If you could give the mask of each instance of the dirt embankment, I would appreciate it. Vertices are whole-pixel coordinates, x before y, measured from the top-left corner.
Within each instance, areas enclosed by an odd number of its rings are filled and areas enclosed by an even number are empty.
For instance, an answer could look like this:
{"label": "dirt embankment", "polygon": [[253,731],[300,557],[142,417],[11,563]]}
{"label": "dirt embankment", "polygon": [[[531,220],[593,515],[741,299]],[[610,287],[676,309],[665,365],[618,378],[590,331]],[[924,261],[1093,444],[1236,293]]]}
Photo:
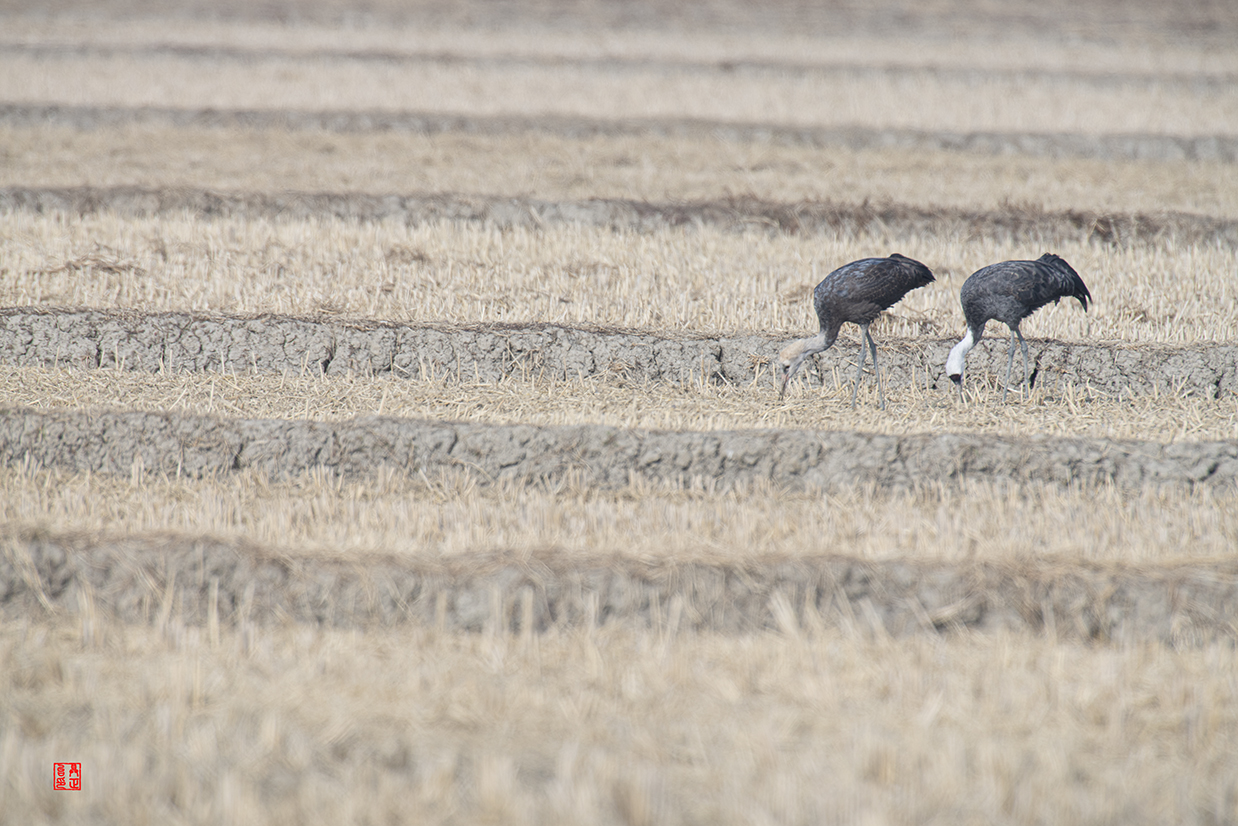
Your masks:
{"label": "dirt embankment", "polygon": [[741,565],[695,562],[655,562],[554,552],[519,557],[491,553],[444,561],[417,561],[377,555],[346,561],[294,558],[240,543],[179,536],[115,538],[21,534],[9,536],[0,563],[0,613],[26,616],[44,611],[104,611],[130,622],[266,624],[291,620],[341,627],[418,623],[457,631],[540,632],[552,627],[630,623],[672,634],[682,630],[742,633],[772,628],[791,633],[816,627],[839,627],[865,634],[900,635],[970,629],[1045,633],[1059,638],[1126,642],[1153,641],[1187,645],[1238,636],[1238,565],[1190,564],[1141,568],[1058,562],[970,563],[892,561],[869,562],[840,557],[756,561]]}
{"label": "dirt embankment", "polygon": [[961,132],[859,127],[823,127],[681,119],[602,119],[552,114],[478,116],[409,111],[193,109],[9,103],[0,106],[0,127],[58,126],[79,129],[113,128],[142,123],[195,128],[236,128],[357,132],[393,131],[432,135],[452,132],[491,135],[539,132],[575,139],[620,135],[701,138],[739,142],[767,142],[786,146],[960,151],[994,155],[1019,155],[1134,160],[1238,162],[1238,137],[1227,135],[1184,136],[1147,133],[1102,134],[1001,132],[985,131]]}
{"label": "dirt embankment", "polygon": [[[618,375],[634,381],[704,381],[746,384],[760,376],[773,387],[768,364],[788,340],[753,334],[707,338],[662,336],[652,333],[542,325],[488,325],[462,328],[269,316],[245,318],[206,314],[13,308],[0,310],[0,363],[16,366],[122,367],[129,370],[165,370],[380,375],[491,381],[523,375],[562,379]],[[1218,345],[1126,347],[1030,340],[1029,355],[1035,383],[1052,391],[1067,385],[1095,394],[1122,398],[1155,392],[1189,393],[1217,399],[1238,395],[1238,345]],[[889,387],[925,386],[952,391],[943,367],[953,339],[882,339],[880,353],[883,379]],[[805,371],[809,383],[832,382],[835,370],[846,381],[853,380],[855,347],[844,339]],[[1004,375],[1007,341],[993,338],[969,354],[968,373],[975,377]]]}
{"label": "dirt embankment", "polygon": [[169,413],[127,412],[39,412],[19,409],[0,412],[0,463],[33,462],[39,466],[108,473],[130,473],[136,464],[151,472],[198,477],[257,467],[279,478],[321,467],[345,475],[369,475],[386,466],[430,474],[466,472],[483,482],[502,479],[621,488],[638,479],[676,484],[705,481],[723,490],[765,481],[790,489],[831,489],[862,484],[899,488],[963,481],[1093,485],[1111,483],[1131,489],[1146,485],[1201,485],[1228,487],[1238,483],[1238,441],[1169,443],[1087,438],[1026,438],[961,434],[892,435],[784,430],[672,431],[625,429],[599,425],[544,426],[479,424],[373,417],[337,422],[229,419]]}

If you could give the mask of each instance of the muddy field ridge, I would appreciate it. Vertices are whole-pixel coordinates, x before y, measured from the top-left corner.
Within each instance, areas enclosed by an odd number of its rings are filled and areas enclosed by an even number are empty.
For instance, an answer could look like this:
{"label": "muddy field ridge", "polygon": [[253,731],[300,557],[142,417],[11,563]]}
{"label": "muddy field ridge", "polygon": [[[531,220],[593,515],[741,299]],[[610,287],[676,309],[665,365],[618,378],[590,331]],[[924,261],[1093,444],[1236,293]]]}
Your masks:
{"label": "muddy field ridge", "polygon": [[1101,438],[1025,437],[953,433],[890,435],[860,432],[769,429],[698,431],[670,431],[594,425],[487,424],[372,416],[336,421],[223,418],[183,413],[94,410],[39,411],[15,408],[0,410],[0,462],[95,473],[130,474],[136,471],[199,478],[253,469],[284,479],[318,468],[346,476],[372,475],[388,468],[431,475],[464,473],[481,483],[570,484],[617,490],[638,480],[669,485],[706,485],[719,491],[766,483],[791,490],[829,490],[862,485],[901,490],[963,482],[1011,482],[1069,486],[1112,485],[1131,490],[1146,486],[1203,486],[1227,488],[1238,482],[1238,441],[1158,442]]}
{"label": "muddy field ridge", "polygon": [[1003,631],[1046,635],[1059,639],[1130,644],[1153,641],[1184,647],[1238,638],[1238,570],[1231,561],[1133,566],[1045,560],[1010,562],[938,562],[906,559],[860,560],[843,555],[731,562],[712,560],[645,560],[562,550],[527,553],[484,552],[441,560],[420,560],[374,552],[345,559],[302,557],[240,541],[174,534],[129,536],[24,533],[4,535],[0,566],[0,615],[101,611],[129,622],[189,625],[265,626],[290,620],[336,628],[418,624],[454,632],[520,634],[627,623],[667,635],[685,632],[740,634],[774,630],[793,635],[831,628],[873,637]]}
{"label": "muddy field ridge", "polygon": [[[21,307],[0,309],[0,365],[85,369],[118,368],[127,370],[390,376],[413,378],[494,382],[510,376],[570,380],[593,377],[621,378],[628,381],[706,382],[774,388],[770,364],[789,339],[756,332],[714,336],[539,324],[497,324],[459,326],[268,315],[240,316],[206,313]],[[1032,384],[1056,392],[1068,386],[1102,397],[1121,398],[1166,392],[1222,399],[1238,396],[1238,344],[1136,345],[1028,339]],[[952,389],[944,365],[955,338],[926,337],[881,339],[881,373],[886,386]],[[809,362],[796,380],[820,387],[837,373],[850,379],[855,353],[853,339],[844,336],[837,345]],[[1006,342],[999,337],[984,341],[969,354],[968,369],[972,376],[1000,376],[1005,368]]]}

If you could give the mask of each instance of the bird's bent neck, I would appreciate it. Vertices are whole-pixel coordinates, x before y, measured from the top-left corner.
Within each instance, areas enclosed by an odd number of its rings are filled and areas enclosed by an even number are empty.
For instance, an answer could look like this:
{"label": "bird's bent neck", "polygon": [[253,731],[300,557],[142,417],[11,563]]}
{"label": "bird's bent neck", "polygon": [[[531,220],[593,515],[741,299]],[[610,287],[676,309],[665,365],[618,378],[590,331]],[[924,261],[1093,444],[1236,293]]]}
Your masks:
{"label": "bird's bent neck", "polygon": [[966,354],[976,345],[970,326],[965,336],[951,351],[946,362],[946,375],[953,377],[962,376]]}
{"label": "bird's bent neck", "polygon": [[814,336],[803,339],[803,354],[810,355],[822,352],[830,347],[834,342],[834,338],[829,337],[824,330]]}

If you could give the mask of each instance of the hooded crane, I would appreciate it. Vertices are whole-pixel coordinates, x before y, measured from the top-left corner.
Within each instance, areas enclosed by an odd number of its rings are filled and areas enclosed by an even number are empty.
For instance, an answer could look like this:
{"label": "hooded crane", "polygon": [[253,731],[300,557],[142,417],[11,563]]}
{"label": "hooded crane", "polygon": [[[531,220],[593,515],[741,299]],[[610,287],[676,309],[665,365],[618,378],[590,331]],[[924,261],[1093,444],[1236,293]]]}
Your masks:
{"label": "hooded crane", "polygon": [[817,335],[790,343],[780,353],[780,398],[784,395],[788,382],[809,356],[822,352],[833,345],[844,322],[856,323],[862,330],[856,381],[851,405],[854,410],[865,361],[865,341],[871,350],[877,380],[881,410],[886,407],[877,363],[876,346],[869,332],[869,325],[882,312],[896,303],[912,290],[927,285],[935,280],[930,270],[923,264],[895,252],[887,258],[867,258],[847,264],[828,274],[814,290],[814,306],[820,322],[820,330]]}
{"label": "hooded crane", "polygon": [[1023,388],[1026,392],[1029,384],[1028,348],[1019,328],[1020,321],[1050,302],[1057,303],[1062,297],[1076,297],[1086,313],[1091,295],[1078,273],[1063,259],[1051,252],[1034,261],[1022,260],[1007,261],[987,266],[972,274],[963,285],[960,296],[968,328],[966,335],[951,351],[946,363],[946,372],[958,388],[962,399],[962,380],[966,354],[981,340],[987,321],[996,320],[1006,324],[1012,332],[1003,398],[1004,402],[1009,388],[1016,342],[1021,346],[1024,370]]}

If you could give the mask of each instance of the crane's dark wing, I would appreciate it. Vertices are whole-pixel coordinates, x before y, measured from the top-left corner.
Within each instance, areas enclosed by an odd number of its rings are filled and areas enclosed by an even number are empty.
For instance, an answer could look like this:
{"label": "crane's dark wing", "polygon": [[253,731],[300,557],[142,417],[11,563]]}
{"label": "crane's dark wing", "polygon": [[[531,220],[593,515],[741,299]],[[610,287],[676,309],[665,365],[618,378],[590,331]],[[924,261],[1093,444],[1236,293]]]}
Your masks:
{"label": "crane's dark wing", "polygon": [[1092,297],[1083,280],[1070,264],[1060,257],[1051,253],[1045,253],[1035,262],[1044,269],[1052,272],[1050,278],[1060,290],[1055,298],[1073,297],[1079,300],[1085,312]]}
{"label": "crane's dark wing", "polygon": [[1006,261],[987,266],[973,274],[965,283],[960,294],[965,314],[973,326],[983,319],[995,319],[1010,324],[1016,323],[1041,307],[1064,297],[1077,297],[1086,311],[1090,294],[1079,275],[1062,259],[1050,253],[1035,261],[1021,260]]}
{"label": "crane's dark wing", "polygon": [[847,264],[830,273],[814,290],[814,304],[819,317],[855,323],[869,323],[881,312],[896,303],[912,290],[927,285],[935,280],[929,268],[917,261],[896,253],[887,258],[867,258]]}

